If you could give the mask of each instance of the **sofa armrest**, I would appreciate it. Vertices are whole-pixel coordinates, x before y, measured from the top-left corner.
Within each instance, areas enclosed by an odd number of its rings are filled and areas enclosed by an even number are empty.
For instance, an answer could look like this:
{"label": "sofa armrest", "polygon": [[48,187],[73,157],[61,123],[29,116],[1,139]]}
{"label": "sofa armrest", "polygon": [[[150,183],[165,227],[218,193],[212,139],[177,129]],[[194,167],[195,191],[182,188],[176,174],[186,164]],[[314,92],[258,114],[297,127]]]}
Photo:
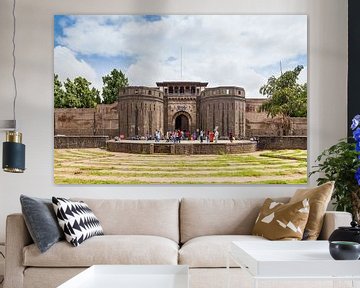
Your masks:
{"label": "sofa armrest", "polygon": [[5,252],[6,256],[5,267],[5,275],[4,288],[23,288],[23,277],[25,268],[23,265],[23,248],[33,242],[25,224],[22,214],[12,214],[8,216],[6,222],[6,241]]}
{"label": "sofa armrest", "polygon": [[324,218],[324,220],[322,230],[320,234],[319,239],[323,240],[327,240],[330,236],[332,232],[336,229],[341,226],[350,226],[350,222],[352,221],[352,216],[351,214],[347,212],[337,211],[326,211]]}

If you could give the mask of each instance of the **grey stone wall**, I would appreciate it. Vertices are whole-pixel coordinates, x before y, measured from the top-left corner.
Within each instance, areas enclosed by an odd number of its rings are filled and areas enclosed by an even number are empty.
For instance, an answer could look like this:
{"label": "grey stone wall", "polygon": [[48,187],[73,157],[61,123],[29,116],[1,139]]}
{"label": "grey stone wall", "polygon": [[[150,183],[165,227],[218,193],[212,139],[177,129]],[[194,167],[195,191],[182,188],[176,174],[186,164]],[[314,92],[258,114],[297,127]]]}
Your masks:
{"label": "grey stone wall", "polygon": [[[246,101],[246,110],[245,114],[246,124],[246,137],[273,136],[283,136],[281,129],[281,118],[277,117],[271,118],[272,117],[267,117],[267,113],[263,111],[259,111],[260,107],[263,103],[265,99],[247,98]],[[290,119],[290,129],[287,133],[292,136],[307,136],[307,117],[294,117]]]}
{"label": "grey stone wall", "polygon": [[307,137],[305,136],[285,136],[281,137],[267,136],[262,136],[260,137],[259,138],[258,145],[258,149],[261,150],[272,150],[293,149],[302,149],[306,150],[307,148]]}
{"label": "grey stone wall", "polygon": [[209,144],[191,143],[180,144],[166,143],[150,143],[138,142],[140,143],[132,142],[117,142],[112,140],[107,142],[107,149],[112,152],[134,153],[145,154],[161,153],[166,154],[186,155],[187,154],[231,154],[246,153],[255,152],[257,149],[257,142],[232,143],[219,143],[217,144],[213,143]]}
{"label": "grey stone wall", "polygon": [[81,135],[85,136],[94,135],[104,135],[112,137],[118,136],[118,116],[117,103],[113,104],[103,104],[99,105],[95,108],[58,108],[54,110],[54,135],[63,135],[67,136],[74,135],[80,136]]}
{"label": "grey stone wall", "polygon": [[107,136],[55,136],[54,139],[54,148],[56,149],[67,148],[102,148],[106,147],[106,143],[109,139],[109,137]]}

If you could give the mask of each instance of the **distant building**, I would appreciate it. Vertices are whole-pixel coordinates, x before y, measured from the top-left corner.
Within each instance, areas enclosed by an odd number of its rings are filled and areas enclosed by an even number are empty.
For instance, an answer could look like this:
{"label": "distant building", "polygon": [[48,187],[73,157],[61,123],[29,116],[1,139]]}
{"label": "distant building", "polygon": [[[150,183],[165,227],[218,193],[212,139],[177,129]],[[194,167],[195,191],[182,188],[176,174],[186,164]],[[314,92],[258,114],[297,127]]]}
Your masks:
{"label": "distant building", "polygon": [[119,93],[118,107],[119,115],[119,129],[121,134],[128,138],[139,135],[153,135],[158,128],[162,133],[175,130],[189,131],[192,133],[197,130],[212,131],[217,128],[221,136],[227,136],[231,133],[238,138],[246,138],[245,112],[246,108],[245,97],[245,91],[243,88],[234,86],[223,86],[211,88],[207,88],[208,83],[205,82],[179,81],[170,81],[168,82],[157,82],[157,88],[138,86],[132,86],[121,89]]}
{"label": "distant building", "polygon": [[[282,133],[279,129],[279,119],[267,117],[267,113],[260,111],[260,107],[266,99],[252,98],[245,98],[245,88],[234,86],[223,86],[208,88],[208,82],[182,81],[156,82],[157,87],[131,86],[120,89],[117,103],[111,104],[100,104],[96,108],[78,109],[55,109],[55,134],[74,135],[107,135],[111,137],[119,136],[130,138],[154,135],[156,130],[160,130],[162,135],[169,131],[179,130],[191,132],[198,131],[212,131],[217,128],[221,137],[228,137],[230,133],[238,139],[269,135],[278,137]],[[292,118],[290,135],[306,135],[306,130],[307,123],[306,118]]]}

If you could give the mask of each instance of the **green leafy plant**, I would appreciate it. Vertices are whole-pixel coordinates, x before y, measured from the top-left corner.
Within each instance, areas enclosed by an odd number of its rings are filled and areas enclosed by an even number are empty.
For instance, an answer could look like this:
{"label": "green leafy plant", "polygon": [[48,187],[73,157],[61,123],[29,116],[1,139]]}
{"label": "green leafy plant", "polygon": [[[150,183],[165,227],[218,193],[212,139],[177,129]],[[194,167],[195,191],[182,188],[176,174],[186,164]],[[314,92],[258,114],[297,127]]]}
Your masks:
{"label": "green leafy plant", "polygon": [[360,192],[359,185],[355,176],[354,176],[360,166],[360,162],[359,157],[360,153],[355,149],[356,145],[355,143],[350,143],[343,139],[338,143],[325,150],[317,157],[316,161],[317,165],[313,166],[314,170],[309,174],[310,176],[316,173],[320,174],[319,178],[316,180],[319,185],[329,181],[335,181],[334,192],[332,196],[333,202],[337,211],[347,211],[353,214],[354,220],[359,221],[359,200]]}
{"label": "green leafy plant", "polygon": [[307,117],[307,83],[299,84],[298,80],[300,73],[304,67],[300,65],[294,68],[294,70],[285,72],[278,77],[272,76],[268,79],[267,83],[262,86],[259,91],[261,95],[267,96],[267,100],[259,107],[259,110],[267,112],[267,116],[276,117],[278,117],[275,123],[279,126],[280,135],[288,135],[290,131],[290,117]]}

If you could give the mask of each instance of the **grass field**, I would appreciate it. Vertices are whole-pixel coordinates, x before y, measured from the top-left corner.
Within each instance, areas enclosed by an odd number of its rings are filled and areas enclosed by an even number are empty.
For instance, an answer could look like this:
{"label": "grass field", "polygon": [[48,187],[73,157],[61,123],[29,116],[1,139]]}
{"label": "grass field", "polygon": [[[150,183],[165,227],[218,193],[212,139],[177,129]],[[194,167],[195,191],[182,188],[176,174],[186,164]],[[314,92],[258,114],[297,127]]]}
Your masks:
{"label": "grass field", "polygon": [[252,153],[219,155],[195,155],[133,154],[109,152],[101,149],[55,149],[54,162],[54,170],[55,184],[303,184],[307,183],[307,150],[295,150],[261,151]]}

